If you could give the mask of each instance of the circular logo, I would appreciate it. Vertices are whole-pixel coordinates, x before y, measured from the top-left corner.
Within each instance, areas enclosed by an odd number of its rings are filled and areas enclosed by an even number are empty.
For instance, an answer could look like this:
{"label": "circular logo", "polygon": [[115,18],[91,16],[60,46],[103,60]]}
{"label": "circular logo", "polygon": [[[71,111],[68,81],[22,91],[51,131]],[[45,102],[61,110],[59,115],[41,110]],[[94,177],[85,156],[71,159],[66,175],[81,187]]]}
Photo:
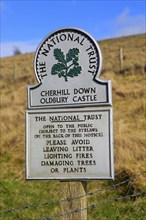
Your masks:
{"label": "circular logo", "polygon": [[94,78],[99,76],[101,70],[102,62],[102,57],[100,49],[96,41],[88,34],[84,31],[76,28],[63,28],[65,29],[60,29],[54,32],[49,35],[42,41],[37,50],[35,55],[34,66],[36,77],[39,82],[43,82],[47,77],[54,77],[54,80],[62,78],[66,82],[74,78],[74,79],[85,74],[90,74]]}

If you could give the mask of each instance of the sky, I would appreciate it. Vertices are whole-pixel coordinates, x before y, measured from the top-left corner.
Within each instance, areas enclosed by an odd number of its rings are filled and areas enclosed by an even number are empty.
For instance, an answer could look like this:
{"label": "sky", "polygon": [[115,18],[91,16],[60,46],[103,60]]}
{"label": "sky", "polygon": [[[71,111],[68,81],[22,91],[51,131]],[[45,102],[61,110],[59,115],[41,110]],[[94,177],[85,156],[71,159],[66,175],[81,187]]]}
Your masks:
{"label": "sky", "polygon": [[146,33],[146,0],[63,0],[53,0],[55,1],[47,0],[0,0],[0,16],[1,24],[0,41],[1,45],[0,52],[0,57],[12,56],[16,47],[23,53],[34,52],[43,39],[52,32],[64,27],[74,27],[82,29],[90,34],[97,41],[105,39],[137,34]]}

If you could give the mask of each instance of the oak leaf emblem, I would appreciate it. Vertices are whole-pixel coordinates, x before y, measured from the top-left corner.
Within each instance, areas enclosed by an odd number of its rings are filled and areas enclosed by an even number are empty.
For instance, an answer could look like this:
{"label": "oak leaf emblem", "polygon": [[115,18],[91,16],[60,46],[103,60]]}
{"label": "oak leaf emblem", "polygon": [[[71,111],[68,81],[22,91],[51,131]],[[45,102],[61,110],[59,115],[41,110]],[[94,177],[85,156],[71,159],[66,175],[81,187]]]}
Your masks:
{"label": "oak leaf emblem", "polygon": [[54,56],[58,63],[53,65],[51,72],[52,75],[58,75],[58,77],[64,77],[65,81],[68,81],[68,77],[73,77],[77,76],[81,73],[82,69],[81,65],[80,67],[78,62],[79,58],[79,50],[80,49],[76,48],[69,49],[68,54],[67,52],[66,56],[65,56],[62,50],[58,48],[54,49]]}

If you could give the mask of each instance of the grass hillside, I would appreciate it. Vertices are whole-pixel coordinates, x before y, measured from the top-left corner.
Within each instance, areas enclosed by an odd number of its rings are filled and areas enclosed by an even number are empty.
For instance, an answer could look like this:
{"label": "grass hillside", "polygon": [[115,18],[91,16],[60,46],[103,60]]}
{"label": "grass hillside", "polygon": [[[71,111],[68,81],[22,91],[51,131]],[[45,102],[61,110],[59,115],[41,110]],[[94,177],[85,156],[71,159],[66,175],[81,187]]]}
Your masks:
{"label": "grass hillside", "polygon": [[[146,51],[146,34],[138,35],[106,40],[98,42],[101,48],[103,56],[103,69],[100,78],[108,80],[112,79],[113,97],[114,125],[114,146],[115,168],[115,181],[89,181],[87,191],[93,191],[124,180],[138,174],[146,169],[146,76],[146,59],[145,55]],[[27,96],[26,91],[27,85],[37,84],[34,73],[33,68],[34,53],[30,54],[25,54],[5,58],[1,58],[0,68],[1,70],[1,158],[1,206],[0,210],[3,211],[12,208],[22,207],[29,204],[40,203],[47,201],[52,201],[61,197],[60,192],[60,185],[59,181],[25,181],[25,111],[27,108]],[[109,219],[113,220],[121,219],[142,220],[145,216],[144,212],[145,198],[139,197],[138,199],[131,200],[104,205],[97,207],[93,210],[89,210],[88,214],[89,220],[100,219]],[[146,172],[136,177],[129,183],[117,190],[99,193],[88,199],[88,204],[97,203],[112,198],[136,193],[146,189]],[[17,211],[0,215],[0,219],[19,219],[23,220],[42,219],[49,215],[54,215],[60,212],[59,205],[42,206],[39,208],[31,208],[27,210]],[[120,58],[120,51],[122,51],[122,64]]]}

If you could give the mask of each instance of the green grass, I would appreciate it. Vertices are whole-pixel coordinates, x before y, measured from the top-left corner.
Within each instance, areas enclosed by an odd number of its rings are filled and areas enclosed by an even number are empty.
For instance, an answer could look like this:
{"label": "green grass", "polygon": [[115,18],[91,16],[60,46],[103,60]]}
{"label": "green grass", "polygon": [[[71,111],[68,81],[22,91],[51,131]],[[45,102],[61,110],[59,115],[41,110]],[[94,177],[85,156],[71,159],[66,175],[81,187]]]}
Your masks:
{"label": "green grass", "polygon": [[[127,200],[114,202],[112,203],[104,204],[89,211],[90,220],[97,220],[95,219],[104,220],[144,220],[146,216],[145,210],[146,204],[146,199],[144,198],[139,198],[135,201],[133,201],[129,199]],[[100,198],[98,198],[97,203],[101,202],[100,201]],[[105,197],[105,200],[108,200],[108,197]],[[101,201],[103,201],[103,198],[101,198]],[[115,195],[116,194],[113,194],[113,198]]]}
{"label": "green grass", "polygon": [[[2,180],[1,183],[2,194],[3,196],[1,199],[1,211],[14,208],[14,212],[10,212],[0,215],[0,219],[13,220],[17,219],[24,220],[32,220],[43,219],[49,216],[54,216],[61,213],[60,207],[60,203],[48,204],[42,205],[43,203],[48,202],[56,201],[61,198],[60,185],[59,181],[20,181]],[[112,189],[107,191],[99,192],[87,197],[88,204],[86,205],[89,207],[94,204],[96,208],[90,208],[88,211],[88,219],[91,220],[122,220],[145,220],[145,214],[146,198],[143,196],[137,197],[134,199],[124,199],[120,201],[116,201],[110,202],[115,198],[125,197],[123,193],[127,185],[123,187],[116,189]],[[95,190],[100,187],[104,187],[101,183],[89,181],[88,183],[88,187],[93,192],[93,185],[94,183]],[[108,181],[104,181],[105,187],[114,183]],[[134,194],[138,192],[128,192]],[[22,208],[28,205],[28,208]],[[55,219],[59,219],[56,216]]]}
{"label": "green grass", "polygon": [[[43,181],[11,181],[12,180],[5,180],[1,181],[1,192],[3,196],[1,198],[1,212],[6,210],[13,209],[16,211],[6,213],[0,216],[1,219],[6,219],[10,220],[15,219],[22,219],[26,220],[31,219],[29,220],[36,219],[42,219],[43,216],[49,215],[53,213],[54,216],[54,210],[57,210],[59,205],[58,203],[46,205],[35,206],[35,204],[41,204],[45,202],[54,201],[56,201],[58,198],[57,192],[59,192],[58,187],[58,182],[54,182],[50,181],[51,182]],[[30,207],[28,208],[22,208],[26,206]],[[17,208],[19,209],[21,210],[17,211]]]}

